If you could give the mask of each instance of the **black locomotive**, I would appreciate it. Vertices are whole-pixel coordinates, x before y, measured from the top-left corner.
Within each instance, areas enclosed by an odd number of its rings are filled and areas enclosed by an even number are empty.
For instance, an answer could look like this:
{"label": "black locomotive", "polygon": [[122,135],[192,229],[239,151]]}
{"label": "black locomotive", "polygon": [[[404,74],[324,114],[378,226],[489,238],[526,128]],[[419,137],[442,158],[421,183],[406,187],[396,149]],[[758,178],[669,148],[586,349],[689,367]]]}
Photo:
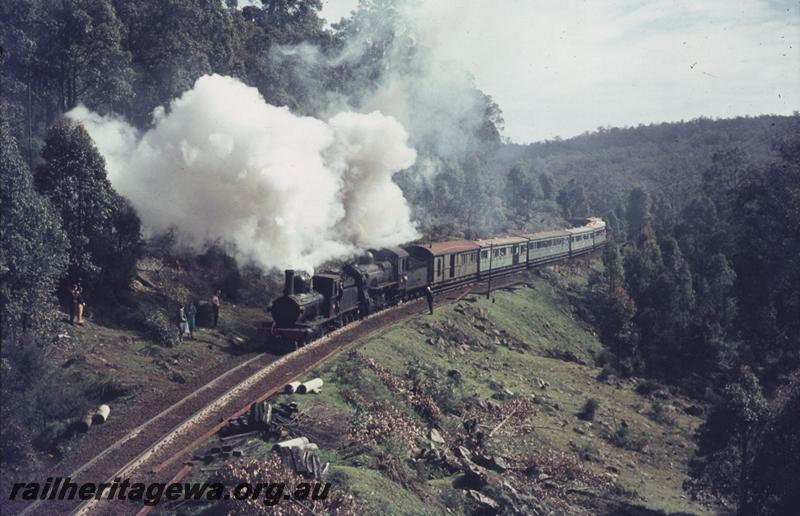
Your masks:
{"label": "black locomotive", "polygon": [[285,285],[283,295],[272,303],[271,311],[274,323],[271,333],[273,339],[299,343],[306,342],[359,318],[407,299],[420,296],[427,284],[426,264],[414,259],[402,248],[394,247],[370,251],[360,257],[356,263],[346,265],[341,272],[324,272],[310,277],[305,273],[296,273],[292,270],[285,271]]}

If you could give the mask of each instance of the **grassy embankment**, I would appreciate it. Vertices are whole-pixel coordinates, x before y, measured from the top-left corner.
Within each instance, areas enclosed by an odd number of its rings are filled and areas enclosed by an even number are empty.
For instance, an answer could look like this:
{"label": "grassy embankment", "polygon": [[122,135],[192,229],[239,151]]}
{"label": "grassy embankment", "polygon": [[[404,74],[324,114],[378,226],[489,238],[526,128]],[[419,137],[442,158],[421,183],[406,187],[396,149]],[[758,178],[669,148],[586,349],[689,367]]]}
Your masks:
{"label": "grassy embankment", "polygon": [[[708,509],[686,498],[681,488],[693,447],[691,435],[701,420],[684,412],[691,403],[647,382],[603,377],[596,361],[603,349],[591,330],[577,319],[562,292],[586,282],[586,269],[562,268],[532,278],[530,284],[495,292],[493,301],[475,295],[391,328],[370,339],[355,352],[342,354],[309,375],[323,377],[325,386],[319,395],[278,396],[277,402],[297,401],[301,415],[295,433],[320,444],[320,458],[331,463],[331,479],[347,486],[368,512],[384,514],[416,514],[471,511],[480,505],[476,491],[492,499],[483,501],[529,513],[548,508],[568,513],[604,513],[623,508],[631,514],[704,512]],[[479,475],[470,475],[459,447],[467,452]],[[430,428],[436,428],[445,442],[432,442]]]}

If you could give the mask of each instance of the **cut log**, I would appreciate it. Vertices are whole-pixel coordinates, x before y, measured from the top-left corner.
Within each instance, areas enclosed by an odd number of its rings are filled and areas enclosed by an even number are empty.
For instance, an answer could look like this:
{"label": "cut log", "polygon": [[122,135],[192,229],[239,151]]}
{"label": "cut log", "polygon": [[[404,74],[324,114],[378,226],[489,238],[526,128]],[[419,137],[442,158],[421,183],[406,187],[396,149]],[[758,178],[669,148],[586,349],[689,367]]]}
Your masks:
{"label": "cut log", "polygon": [[92,422],[95,424],[101,424],[105,423],[109,416],[110,412],[110,407],[106,404],[102,404],[96,410],[92,417]]}
{"label": "cut log", "polygon": [[295,381],[290,383],[285,386],[284,391],[285,393],[290,394],[297,392],[298,388],[303,384],[299,381]]}
{"label": "cut log", "polygon": [[306,437],[299,437],[297,438],[291,439],[277,443],[273,446],[273,450],[282,448],[303,447],[307,446],[309,443],[309,439]]}
{"label": "cut log", "polygon": [[297,393],[301,394],[313,392],[318,392],[323,385],[323,380],[320,378],[316,378],[306,382],[305,382],[298,387]]}

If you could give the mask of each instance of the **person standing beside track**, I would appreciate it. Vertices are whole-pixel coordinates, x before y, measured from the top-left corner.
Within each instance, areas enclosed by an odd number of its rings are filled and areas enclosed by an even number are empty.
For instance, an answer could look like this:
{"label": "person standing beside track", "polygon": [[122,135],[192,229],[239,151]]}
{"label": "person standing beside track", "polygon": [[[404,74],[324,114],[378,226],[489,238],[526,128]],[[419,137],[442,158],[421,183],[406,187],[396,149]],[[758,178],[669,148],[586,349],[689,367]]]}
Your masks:
{"label": "person standing beside track", "polygon": [[430,315],[431,314],[433,314],[434,296],[430,285],[427,285],[425,290],[425,294],[429,308]]}
{"label": "person standing beside track", "polygon": [[194,340],[194,331],[196,327],[196,322],[197,306],[194,301],[190,300],[186,308],[186,314],[188,326],[189,335],[190,339]]}
{"label": "person standing beside track", "polygon": [[220,306],[221,302],[220,299],[221,293],[218,289],[211,299],[211,303],[213,312],[213,327],[216,328],[218,324]]}
{"label": "person standing beside track", "polygon": [[183,337],[187,330],[187,319],[184,307],[183,305],[179,305],[178,310],[176,316],[176,322],[178,330],[178,342],[180,345],[183,341]]}

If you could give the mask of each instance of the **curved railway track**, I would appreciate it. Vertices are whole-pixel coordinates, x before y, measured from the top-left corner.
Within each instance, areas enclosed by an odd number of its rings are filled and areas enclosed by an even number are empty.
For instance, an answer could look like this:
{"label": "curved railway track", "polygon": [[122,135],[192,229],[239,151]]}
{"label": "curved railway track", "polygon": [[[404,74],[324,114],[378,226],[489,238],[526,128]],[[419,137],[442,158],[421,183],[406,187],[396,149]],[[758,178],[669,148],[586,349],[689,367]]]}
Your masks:
{"label": "curved railway track", "polygon": [[[335,331],[294,352],[277,359],[272,355],[261,354],[242,362],[140,424],[68,474],[73,482],[111,482],[116,478],[126,478],[133,482],[178,481],[188,473],[190,466],[184,466],[182,461],[189,452],[214,434],[231,418],[245,413],[252,402],[271,397],[285,386],[338,353],[370,337],[392,325],[427,312],[424,299],[417,299],[378,312]],[[92,499],[84,502],[76,500],[52,501],[37,500],[18,514],[128,514],[142,508],[125,502]],[[436,306],[460,300],[469,293],[482,294],[486,292],[486,281],[465,285],[454,285],[436,293]],[[503,288],[522,281],[523,271],[500,278],[492,278],[493,288]]]}

